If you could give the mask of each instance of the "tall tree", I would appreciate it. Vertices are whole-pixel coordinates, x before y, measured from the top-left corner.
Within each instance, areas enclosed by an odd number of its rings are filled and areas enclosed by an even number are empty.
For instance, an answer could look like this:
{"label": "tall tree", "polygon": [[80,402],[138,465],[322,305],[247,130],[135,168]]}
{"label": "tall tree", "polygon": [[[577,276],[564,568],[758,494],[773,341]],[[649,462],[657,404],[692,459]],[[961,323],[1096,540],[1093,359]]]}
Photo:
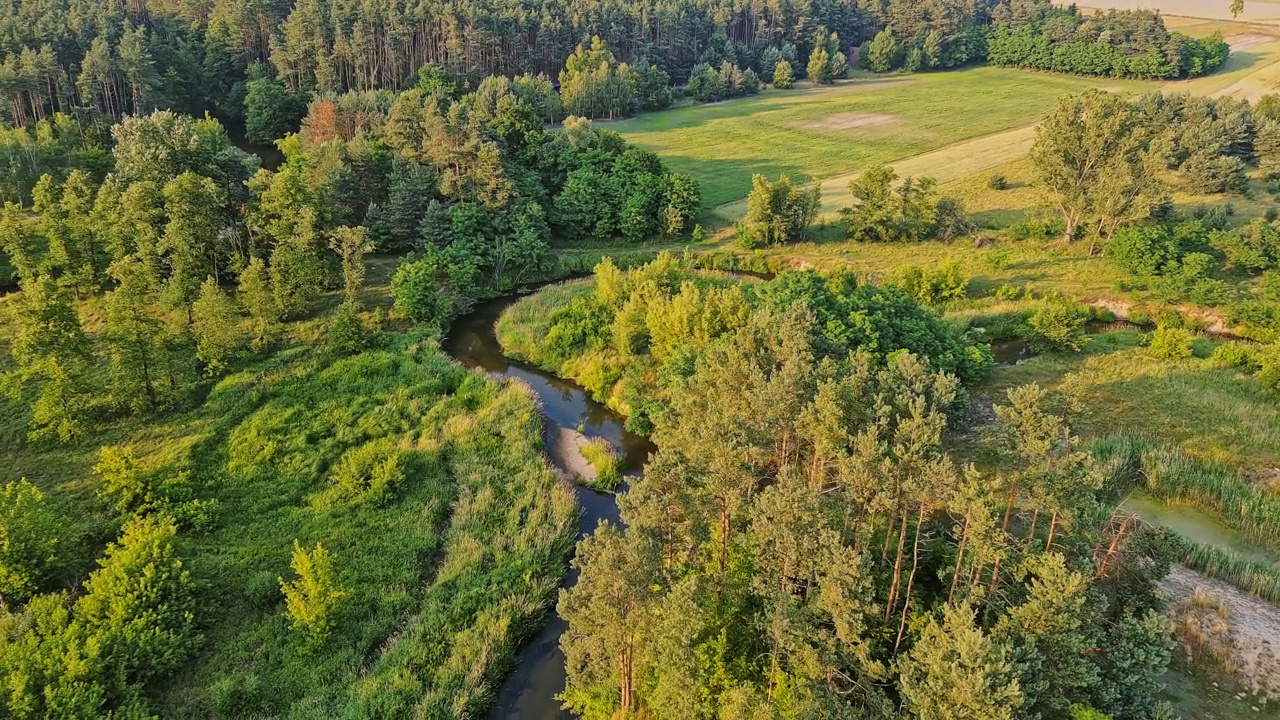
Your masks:
{"label": "tall tree", "polygon": [[32,439],[52,438],[68,442],[84,435],[89,423],[92,393],[92,350],[90,342],[84,333],[76,310],[63,290],[46,274],[27,281],[12,306],[15,330],[9,347],[18,368],[4,378],[12,395],[21,396],[24,387],[35,387],[36,392],[31,411]]}

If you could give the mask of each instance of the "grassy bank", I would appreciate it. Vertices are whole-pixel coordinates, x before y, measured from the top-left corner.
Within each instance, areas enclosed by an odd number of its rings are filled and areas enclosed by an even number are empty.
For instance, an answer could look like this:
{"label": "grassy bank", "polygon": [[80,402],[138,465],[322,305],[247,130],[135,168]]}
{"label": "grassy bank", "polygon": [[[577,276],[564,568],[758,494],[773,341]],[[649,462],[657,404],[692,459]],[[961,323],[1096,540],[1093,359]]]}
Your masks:
{"label": "grassy bank", "polygon": [[[210,507],[208,524],[182,528],[179,537],[186,565],[200,584],[197,624],[203,638],[193,659],[167,682],[153,686],[152,706],[166,716],[231,717],[258,714],[283,717],[476,716],[485,713],[522,640],[540,628],[572,548],[577,508],[571,491],[558,484],[543,458],[542,424],[533,400],[518,387],[502,385],[460,368],[441,353],[433,339],[406,328],[386,334],[382,347],[351,357],[333,357],[318,347],[328,315],[292,325],[277,352],[244,362],[236,371],[204,387],[190,409],[105,423],[91,439],[70,448],[26,445],[24,411],[9,399],[0,400],[6,419],[0,426],[1,483],[29,477],[99,550],[118,523],[92,468],[104,443],[129,447],[147,472],[163,477],[187,477],[192,494]],[[308,548],[321,541],[333,555],[341,586],[349,593],[330,638],[317,647],[290,626],[278,579],[292,577],[290,554],[295,539]],[[78,583],[94,555],[91,548],[77,570]]]}

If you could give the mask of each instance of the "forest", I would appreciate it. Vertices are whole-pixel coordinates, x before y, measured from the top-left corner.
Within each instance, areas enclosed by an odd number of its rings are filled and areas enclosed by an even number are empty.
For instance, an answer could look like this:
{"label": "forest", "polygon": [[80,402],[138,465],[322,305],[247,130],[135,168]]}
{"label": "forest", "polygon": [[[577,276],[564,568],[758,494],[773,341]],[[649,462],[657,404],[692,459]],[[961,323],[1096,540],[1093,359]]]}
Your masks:
{"label": "forest", "polygon": [[[992,64],[1115,77],[1172,78],[1210,74],[1226,60],[1228,48],[1221,38],[1198,39],[1166,30],[1162,16],[1152,11],[1113,12],[1087,19],[1074,9],[1052,10],[1049,0],[838,0],[780,6],[707,2],[624,2],[581,8],[519,4],[503,8],[304,2],[248,4],[233,0],[180,4],[157,1],[119,5],[9,1],[0,26],[0,117],[17,126],[29,126],[60,113],[74,114],[86,109],[112,120],[165,107],[197,116],[209,112],[245,128],[250,137],[265,144],[294,129],[309,99],[334,93],[431,89],[443,82],[471,89],[489,75],[555,77],[569,114],[609,118],[668,106],[676,93],[704,102],[751,92],[760,80],[772,83],[783,66],[783,88],[801,75],[821,84],[845,76],[851,56],[872,71],[946,69],[989,58]],[[600,102],[573,98],[585,92],[613,96]],[[612,47],[606,62],[598,50]]]}

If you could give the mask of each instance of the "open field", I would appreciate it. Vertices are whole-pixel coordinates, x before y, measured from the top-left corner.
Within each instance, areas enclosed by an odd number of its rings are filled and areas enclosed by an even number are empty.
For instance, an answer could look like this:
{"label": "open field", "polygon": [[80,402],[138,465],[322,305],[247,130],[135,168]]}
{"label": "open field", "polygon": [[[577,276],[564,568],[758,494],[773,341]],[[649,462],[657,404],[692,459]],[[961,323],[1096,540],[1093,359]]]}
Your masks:
{"label": "open field", "polygon": [[1165,83],[1062,76],[986,67],[939,73],[883,76],[863,74],[831,87],[766,92],[760,96],[651,114],[609,125],[632,142],[658,153],[671,168],[691,175],[701,182],[707,223],[723,226],[745,214],[745,198],[752,174],[785,175],[822,184],[824,213],[831,213],[848,203],[847,185],[865,166],[889,162],[903,175],[929,175],[944,183],[983,173],[1023,158],[1034,143],[1034,126],[1062,95],[1094,88],[1134,91],[1161,89],[1253,99],[1280,89],[1280,27],[1180,18],[1176,29],[1196,37],[1221,32],[1236,48],[1226,66],[1213,75],[1188,81]]}
{"label": "open field", "polygon": [[[1119,10],[1148,9],[1160,10],[1164,15],[1169,15],[1222,20],[1233,20],[1230,10],[1231,0],[1089,0],[1081,5],[1081,10],[1096,9],[1115,9]],[[1267,1],[1249,0],[1245,5],[1245,9],[1238,19],[1246,22],[1280,23],[1280,3]],[[1169,23],[1171,29],[1181,29],[1174,23]]]}
{"label": "open field", "polygon": [[[797,179],[825,178],[848,173],[852,169],[929,152],[974,137],[1027,127],[1046,113],[1061,95],[1101,86],[1123,89],[1154,88],[1157,84],[1026,73],[1007,69],[981,67],[941,73],[877,77],[866,75],[829,87],[767,92],[759,96],[710,105],[682,108],[609,124],[631,142],[658,153],[672,169],[690,174],[702,184],[704,205],[710,208],[744,198],[756,173],[774,177],[785,173]],[[965,154],[970,161],[984,162],[980,153]],[[963,157],[954,172],[962,175],[966,168]]]}

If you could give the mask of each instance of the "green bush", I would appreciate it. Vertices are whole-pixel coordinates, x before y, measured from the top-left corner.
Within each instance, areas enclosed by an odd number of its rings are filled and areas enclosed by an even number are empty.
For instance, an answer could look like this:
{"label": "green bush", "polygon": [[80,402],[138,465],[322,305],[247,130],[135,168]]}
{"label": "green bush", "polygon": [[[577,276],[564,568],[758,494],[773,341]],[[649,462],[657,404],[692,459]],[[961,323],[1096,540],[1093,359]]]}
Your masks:
{"label": "green bush", "polygon": [[992,174],[987,181],[987,186],[991,189],[1001,191],[1008,189],[1009,185],[1007,178],[1002,174]]}
{"label": "green bush", "polygon": [[331,474],[331,481],[343,496],[376,505],[380,505],[390,500],[399,486],[405,481],[406,475],[404,459],[396,441],[389,437],[375,440],[347,451],[336,464]]}
{"label": "green bush", "polygon": [[936,306],[966,297],[969,280],[962,272],[958,262],[952,261],[928,268],[912,265],[902,267],[895,274],[890,284],[900,288],[925,305]]}
{"label": "green bush", "polygon": [[1253,344],[1237,341],[1228,341],[1217,346],[1210,357],[1210,361],[1217,366],[1227,368],[1237,368],[1252,372],[1260,368],[1258,360],[1258,350]]}
{"label": "green bush", "polygon": [[1053,295],[1045,299],[1026,321],[1029,331],[1029,342],[1039,351],[1079,351],[1087,344],[1084,328],[1090,314],[1087,308],[1057,295]]}
{"label": "green bush", "polygon": [[1160,326],[1151,334],[1149,341],[1149,349],[1152,355],[1158,358],[1172,360],[1180,360],[1192,358],[1193,353],[1193,346],[1197,336],[1188,329]]}

